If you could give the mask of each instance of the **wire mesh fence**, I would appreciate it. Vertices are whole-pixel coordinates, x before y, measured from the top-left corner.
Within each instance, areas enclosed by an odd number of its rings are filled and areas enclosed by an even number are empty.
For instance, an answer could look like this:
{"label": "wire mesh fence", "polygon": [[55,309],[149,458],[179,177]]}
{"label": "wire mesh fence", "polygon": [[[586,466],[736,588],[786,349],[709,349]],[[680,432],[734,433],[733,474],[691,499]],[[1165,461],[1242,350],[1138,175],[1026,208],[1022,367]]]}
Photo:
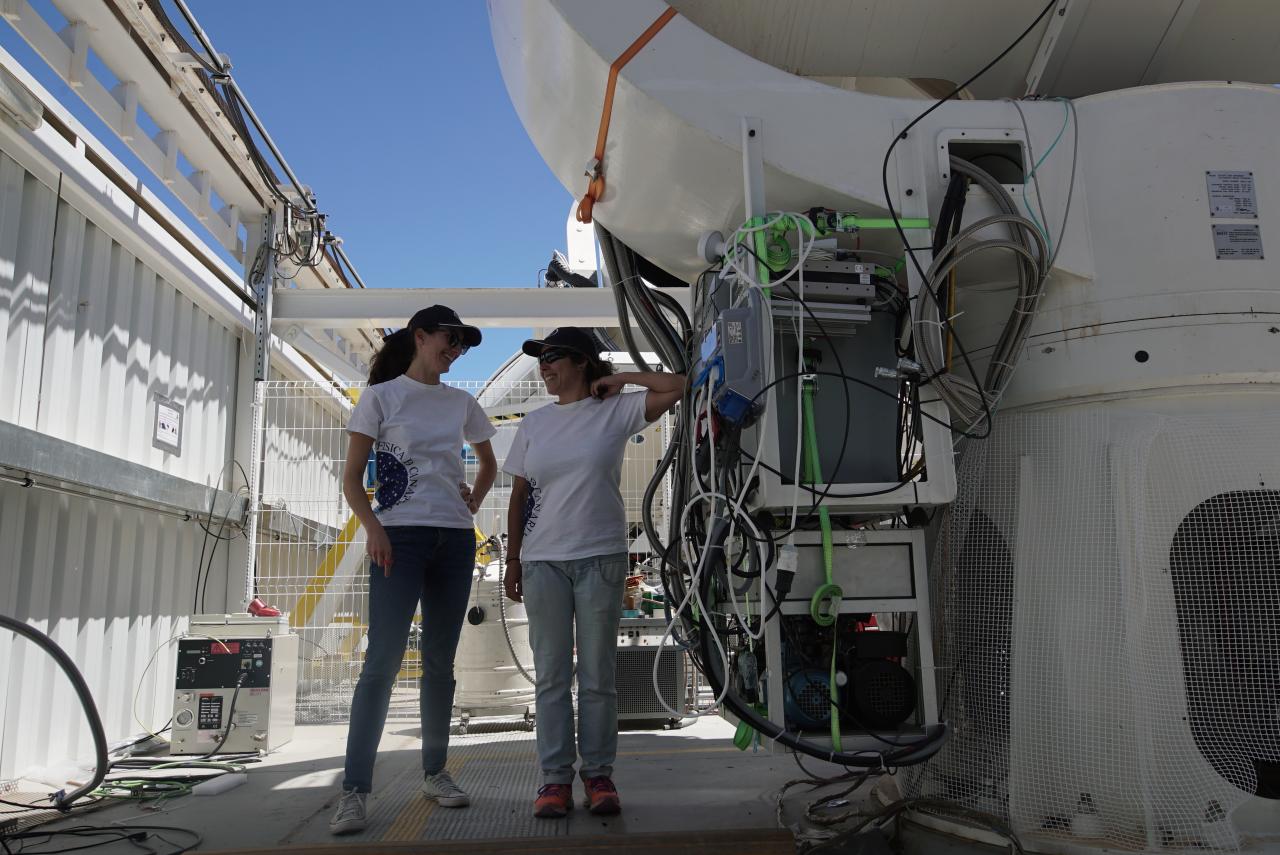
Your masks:
{"label": "wire mesh fence", "polygon": [[[261,502],[257,516],[257,596],[287,612],[301,640],[297,716],[300,723],[345,721],[366,645],[369,561],[365,552],[365,535],[342,494],[341,480],[347,453],[346,423],[365,384],[345,386],[303,381],[268,381],[260,384]],[[540,381],[462,381],[449,383],[476,396],[498,431],[491,441],[498,460],[499,476],[474,518],[479,539],[505,535],[511,479],[500,470],[520,421],[527,412],[552,402]],[[648,552],[641,534],[641,507],[648,482],[666,448],[670,427],[666,416],[628,441],[621,482],[633,552]],[[416,613],[392,699],[391,718],[416,718],[421,662],[418,647],[422,616]],[[658,526],[665,527],[668,491],[659,489],[654,508]],[[468,481],[474,480],[478,465],[472,449],[462,447]],[[498,557],[481,548],[476,559],[481,564]]]}

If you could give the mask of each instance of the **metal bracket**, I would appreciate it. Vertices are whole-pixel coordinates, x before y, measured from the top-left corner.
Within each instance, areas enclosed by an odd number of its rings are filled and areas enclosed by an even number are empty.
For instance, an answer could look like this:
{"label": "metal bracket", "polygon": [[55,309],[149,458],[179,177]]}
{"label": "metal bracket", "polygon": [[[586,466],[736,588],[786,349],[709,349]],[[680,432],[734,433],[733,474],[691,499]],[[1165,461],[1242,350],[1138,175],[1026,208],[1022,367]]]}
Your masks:
{"label": "metal bracket", "polygon": [[760,118],[745,117],[741,119],[744,187],[744,205],[746,218],[763,217],[766,210],[765,201],[764,172],[762,150],[762,131]]}
{"label": "metal bracket", "polygon": [[262,381],[268,379],[270,349],[272,294],[275,277],[275,214],[272,210],[263,219],[260,251],[266,253],[260,269],[257,264],[256,252],[249,258],[249,271],[254,298],[258,306],[255,318],[255,380]]}

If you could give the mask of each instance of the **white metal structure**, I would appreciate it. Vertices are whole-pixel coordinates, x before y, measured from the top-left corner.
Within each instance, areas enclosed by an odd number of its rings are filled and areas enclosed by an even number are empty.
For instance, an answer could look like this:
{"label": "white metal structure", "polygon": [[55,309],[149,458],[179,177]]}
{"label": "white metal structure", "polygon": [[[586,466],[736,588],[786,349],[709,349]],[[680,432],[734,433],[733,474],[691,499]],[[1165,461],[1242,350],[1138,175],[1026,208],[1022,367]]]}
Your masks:
{"label": "white metal structure", "polygon": [[[704,268],[698,237],[713,230],[729,235],[753,210],[751,169],[744,184],[745,123],[757,122],[769,210],[804,211],[818,205],[868,216],[937,217],[950,179],[949,156],[974,144],[1012,157],[1019,171],[1004,191],[1041,223],[1055,260],[1043,295],[1031,307],[1015,307],[1007,269],[984,261],[959,267],[955,327],[981,373],[1013,308],[1035,313],[1011,383],[996,403],[992,439],[963,445],[955,506],[943,516],[933,559],[942,714],[958,732],[935,761],[901,778],[908,795],[947,800],[994,814],[1038,851],[1176,851],[1199,847],[1275,851],[1280,842],[1275,796],[1280,737],[1274,726],[1279,585],[1270,428],[1280,414],[1272,352],[1280,325],[1275,227],[1280,66],[1271,42],[1280,14],[1276,4],[1060,0],[1002,63],[891,145],[913,119],[1007,47],[1046,4],[923,2],[736,3],[692,0],[619,72],[603,162],[607,186],[592,213],[610,232],[648,260],[687,280]],[[668,7],[657,0],[619,4],[547,0],[489,4],[494,42],[514,105],[535,144],[567,189],[583,192],[609,67]],[[896,234],[863,231],[861,249],[903,254]],[[992,213],[992,195],[970,188],[964,224]],[[991,843],[1001,840],[931,816],[922,822]],[[1074,101],[999,101],[1031,92]],[[911,294],[922,285],[907,258]]]}
{"label": "white metal structure", "polygon": [[[214,531],[225,512],[234,523],[244,512],[243,479],[227,470],[239,419],[250,415],[237,388],[252,360],[253,315],[228,283],[239,288],[240,276],[222,263],[150,191],[123,192],[143,185],[15,62],[3,54],[0,65],[43,105],[39,128],[0,120],[0,434],[0,534],[5,565],[0,574],[0,609],[43,628],[77,659],[98,699],[108,733],[120,737],[163,724],[171,705],[172,642],[191,608],[203,532],[212,505]],[[0,637],[4,676],[0,683],[0,778],[83,754],[89,744],[73,693],[39,651]],[[158,446],[154,441],[158,396],[182,407],[182,448]],[[204,559],[210,568],[209,602],[237,601],[241,592],[226,588],[231,559],[225,546]],[[319,380],[319,374],[290,347],[276,342],[277,372]],[[33,704],[53,711],[48,717],[26,714]]]}
{"label": "white metal structure", "polygon": [[[239,271],[231,267],[77,121],[7,53],[0,60],[0,530],[4,542],[0,610],[47,630],[79,663],[98,702],[107,733],[115,739],[162,725],[173,704],[168,682],[184,620],[201,598],[220,611],[243,603],[244,529],[255,375],[322,381],[314,362],[359,367],[358,332],[293,340],[319,357],[311,363],[291,344],[259,334],[267,320]],[[250,259],[260,239],[267,189],[240,173],[243,151],[227,146],[228,132],[174,50],[149,10],[134,3],[68,3],[58,6],[6,3],[1,14],[85,100],[233,256]],[[87,735],[72,692],[39,651],[0,637],[0,779],[86,754]],[[154,140],[138,130],[144,114],[162,129]],[[47,717],[28,714],[34,705],[52,711]]]}

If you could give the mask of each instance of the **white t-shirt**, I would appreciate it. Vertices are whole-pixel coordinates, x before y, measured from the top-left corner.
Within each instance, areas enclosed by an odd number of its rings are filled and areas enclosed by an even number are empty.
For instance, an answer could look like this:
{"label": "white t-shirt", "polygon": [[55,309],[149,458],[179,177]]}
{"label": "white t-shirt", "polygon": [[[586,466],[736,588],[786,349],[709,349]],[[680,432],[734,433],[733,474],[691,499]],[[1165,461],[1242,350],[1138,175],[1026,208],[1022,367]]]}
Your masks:
{"label": "white t-shirt", "polygon": [[372,507],[383,525],[419,525],[472,529],[473,519],[460,495],[459,486],[465,479],[462,443],[478,443],[489,439],[496,431],[475,399],[464,391],[443,384],[427,385],[405,375],[365,388],[348,422],[347,431],[375,438],[377,486]]}
{"label": "white t-shirt", "polygon": [[503,466],[504,472],[527,479],[530,491],[524,514],[525,524],[520,556],[521,560],[558,561],[627,552],[625,508],[619,487],[626,441],[646,426],[645,409],[647,392],[631,392],[604,399],[588,398],[567,405],[551,404],[531,412],[522,420]]}

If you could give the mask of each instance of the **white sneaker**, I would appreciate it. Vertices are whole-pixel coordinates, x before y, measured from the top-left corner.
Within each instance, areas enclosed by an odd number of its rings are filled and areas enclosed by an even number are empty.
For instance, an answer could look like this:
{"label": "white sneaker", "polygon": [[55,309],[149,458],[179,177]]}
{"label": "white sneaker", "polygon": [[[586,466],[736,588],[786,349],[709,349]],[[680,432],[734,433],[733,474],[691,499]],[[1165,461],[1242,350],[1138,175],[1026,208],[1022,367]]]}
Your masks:
{"label": "white sneaker", "polygon": [[353,790],[344,790],[334,814],[329,823],[331,834],[338,835],[352,833],[364,830],[366,826],[366,804],[367,794],[357,792]]}
{"label": "white sneaker", "polygon": [[441,807],[454,808],[469,806],[470,796],[456,784],[447,771],[442,771],[433,775],[425,775],[421,790],[427,798],[434,799]]}

